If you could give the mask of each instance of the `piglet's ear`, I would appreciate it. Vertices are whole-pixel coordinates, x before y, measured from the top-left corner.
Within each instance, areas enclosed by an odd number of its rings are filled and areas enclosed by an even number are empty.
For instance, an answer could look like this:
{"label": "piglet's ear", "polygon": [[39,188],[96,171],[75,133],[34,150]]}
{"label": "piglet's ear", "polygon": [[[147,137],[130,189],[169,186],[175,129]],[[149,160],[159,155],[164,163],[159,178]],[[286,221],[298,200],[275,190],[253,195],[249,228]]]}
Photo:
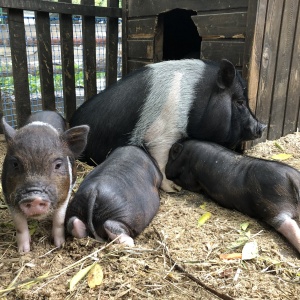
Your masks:
{"label": "piglet's ear", "polygon": [[89,130],[89,126],[85,125],[80,125],[82,126],[77,126],[69,129],[62,134],[62,137],[67,143],[75,158],[77,158],[83,151],[86,146]]}
{"label": "piglet's ear", "polygon": [[12,140],[14,137],[16,133],[16,130],[12,127],[6,122],[4,117],[3,116],[1,121],[2,125],[2,126],[6,141],[8,142]]}
{"label": "piglet's ear", "polygon": [[231,85],[232,85],[236,75],[236,70],[233,64],[229,61],[225,59],[223,59],[220,64],[220,69],[218,72],[217,83],[219,87],[219,88],[223,89],[231,87]]}
{"label": "piglet's ear", "polygon": [[172,160],[178,159],[176,158],[179,156],[183,149],[183,145],[179,143],[175,143],[171,148],[170,152],[170,156]]}

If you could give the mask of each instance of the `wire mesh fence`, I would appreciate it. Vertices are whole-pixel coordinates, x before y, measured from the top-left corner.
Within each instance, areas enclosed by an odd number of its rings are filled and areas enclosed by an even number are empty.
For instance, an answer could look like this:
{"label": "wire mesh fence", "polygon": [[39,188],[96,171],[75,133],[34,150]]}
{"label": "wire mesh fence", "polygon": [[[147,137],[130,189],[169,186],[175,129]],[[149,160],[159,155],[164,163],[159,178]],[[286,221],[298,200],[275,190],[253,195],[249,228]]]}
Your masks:
{"label": "wire mesh fence", "polygon": [[[7,21],[7,16],[0,14],[0,85],[3,115],[12,126],[16,126],[16,121],[14,87],[8,26]],[[41,88],[39,70],[39,65],[34,12],[24,11],[24,17],[28,70],[28,76],[31,106],[31,113],[42,110]],[[53,71],[56,109],[64,116],[64,105],[62,75],[61,50],[60,35],[60,23],[58,15],[50,14],[50,21],[51,43],[53,63]],[[77,107],[84,102],[84,73],[83,58],[82,35],[82,20],[81,16],[73,16],[72,20],[73,26],[73,41],[76,97],[76,103]],[[96,47],[96,63],[97,93],[106,87],[106,27],[107,19],[102,17],[101,18],[95,17]],[[121,54],[122,50],[121,41],[121,18],[119,24],[118,63],[118,78],[121,77]]]}

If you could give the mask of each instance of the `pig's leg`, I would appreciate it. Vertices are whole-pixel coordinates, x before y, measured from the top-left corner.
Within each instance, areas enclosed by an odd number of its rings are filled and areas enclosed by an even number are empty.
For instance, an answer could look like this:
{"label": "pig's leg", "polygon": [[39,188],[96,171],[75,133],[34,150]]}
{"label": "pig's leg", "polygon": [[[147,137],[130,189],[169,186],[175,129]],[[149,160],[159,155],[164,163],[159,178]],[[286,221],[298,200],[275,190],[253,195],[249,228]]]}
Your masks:
{"label": "pig's leg", "polygon": [[288,218],[283,221],[283,223],[277,229],[277,231],[287,238],[287,239],[298,251],[300,254],[300,229],[296,221],[290,218]]}
{"label": "pig's leg", "polygon": [[65,240],[64,223],[68,201],[65,201],[61,206],[57,208],[53,215],[52,235],[54,239],[54,243],[56,247],[61,247]]}
{"label": "pig's leg", "polygon": [[31,240],[29,231],[28,226],[27,219],[23,214],[15,212],[12,212],[12,217],[16,230],[16,236],[18,248],[19,253],[28,252],[30,251],[30,240]]}
{"label": "pig's leg", "polygon": [[70,218],[67,223],[67,229],[69,233],[73,236],[77,238],[82,238],[87,237],[87,230],[86,226],[81,220],[74,216],[75,217]]}
{"label": "pig's leg", "polygon": [[123,244],[127,246],[132,247],[134,246],[134,240],[130,237],[129,232],[125,225],[123,223],[116,221],[111,220],[107,220],[103,225],[104,228],[110,239],[113,240],[119,236],[118,240],[118,243]]}
{"label": "pig's leg", "polygon": [[155,158],[161,172],[162,172],[163,178],[162,183],[160,188],[166,192],[177,192],[181,190],[181,187],[177,185],[172,181],[167,179],[165,173],[165,169],[168,159],[169,152],[169,148],[165,146],[164,146],[159,147],[157,146],[150,149],[149,150],[151,156]]}

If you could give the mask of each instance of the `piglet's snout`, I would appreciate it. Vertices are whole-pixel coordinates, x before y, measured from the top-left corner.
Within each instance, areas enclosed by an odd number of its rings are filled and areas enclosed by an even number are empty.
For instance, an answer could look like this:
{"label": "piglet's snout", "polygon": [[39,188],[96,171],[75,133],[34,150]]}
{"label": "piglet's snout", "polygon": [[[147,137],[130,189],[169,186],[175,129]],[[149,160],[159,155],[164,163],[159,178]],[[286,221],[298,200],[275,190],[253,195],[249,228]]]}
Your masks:
{"label": "piglet's snout", "polygon": [[51,204],[49,200],[46,200],[40,197],[34,197],[36,198],[28,199],[24,200],[19,203],[20,208],[27,217],[37,217],[45,215],[49,212],[50,207],[50,203]]}

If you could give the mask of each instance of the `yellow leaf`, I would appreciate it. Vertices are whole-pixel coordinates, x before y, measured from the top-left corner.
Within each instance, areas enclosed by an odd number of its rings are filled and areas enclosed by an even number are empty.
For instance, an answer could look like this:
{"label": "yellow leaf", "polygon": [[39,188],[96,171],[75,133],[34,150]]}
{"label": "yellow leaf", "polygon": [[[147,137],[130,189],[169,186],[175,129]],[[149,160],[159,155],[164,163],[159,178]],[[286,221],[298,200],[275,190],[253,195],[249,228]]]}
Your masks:
{"label": "yellow leaf", "polygon": [[93,268],[89,271],[87,280],[88,284],[89,287],[92,288],[101,284],[103,280],[103,272],[102,268],[99,264],[95,264]]}
{"label": "yellow leaf", "polygon": [[83,269],[82,269],[73,276],[70,282],[70,291],[73,291],[75,286],[78,282],[84,278],[94,265],[95,263],[91,265]]}
{"label": "yellow leaf", "polygon": [[198,220],[198,227],[202,226],[211,216],[211,213],[209,212],[205,212]]}
{"label": "yellow leaf", "polygon": [[250,222],[245,222],[241,224],[240,227],[243,231],[246,231],[247,227],[248,229],[249,223]]}
{"label": "yellow leaf", "polygon": [[281,153],[279,154],[274,155],[270,158],[281,161],[283,160],[286,160],[292,157],[292,154]]}
{"label": "yellow leaf", "polygon": [[245,244],[242,251],[242,260],[249,260],[258,257],[258,246],[256,241],[252,241]]}
{"label": "yellow leaf", "polygon": [[205,202],[199,206],[200,208],[204,210],[206,207],[206,202]]}

